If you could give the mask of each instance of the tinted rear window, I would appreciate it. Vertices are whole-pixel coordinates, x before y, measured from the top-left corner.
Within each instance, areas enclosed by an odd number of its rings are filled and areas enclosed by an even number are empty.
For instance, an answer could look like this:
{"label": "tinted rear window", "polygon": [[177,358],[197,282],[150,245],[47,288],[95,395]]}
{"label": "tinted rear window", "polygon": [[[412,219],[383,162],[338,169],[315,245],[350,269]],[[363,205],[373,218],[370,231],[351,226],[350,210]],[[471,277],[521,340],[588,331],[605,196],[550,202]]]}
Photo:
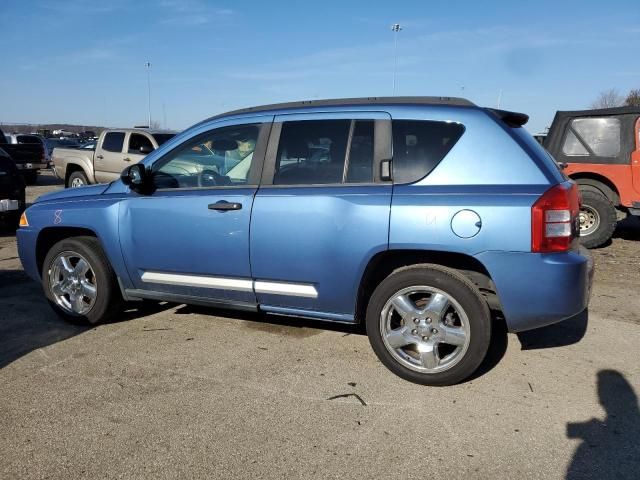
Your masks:
{"label": "tinted rear window", "polygon": [[38,137],[31,135],[20,135],[18,136],[17,137],[17,143],[22,144],[29,143],[33,144],[36,143],[42,143],[40,139]]}
{"label": "tinted rear window", "polygon": [[106,134],[102,144],[102,148],[107,151],[114,152],[122,152],[125,135],[123,132],[111,132]]}
{"label": "tinted rear window", "polygon": [[392,125],[393,131],[393,178],[395,183],[413,183],[428,175],[443,159],[463,134],[464,128],[461,124],[455,123],[431,121],[395,120]]}
{"label": "tinted rear window", "polygon": [[166,142],[170,139],[176,135],[174,134],[152,134],[153,137],[156,141],[158,145],[159,146]]}

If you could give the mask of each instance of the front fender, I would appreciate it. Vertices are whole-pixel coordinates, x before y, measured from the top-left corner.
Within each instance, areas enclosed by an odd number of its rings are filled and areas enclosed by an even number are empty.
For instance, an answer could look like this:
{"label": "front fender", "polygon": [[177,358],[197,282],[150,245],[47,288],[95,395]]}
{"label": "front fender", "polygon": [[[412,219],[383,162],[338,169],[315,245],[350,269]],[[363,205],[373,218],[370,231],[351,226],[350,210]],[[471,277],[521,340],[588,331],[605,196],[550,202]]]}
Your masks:
{"label": "front fender", "polygon": [[27,215],[29,226],[20,228],[17,233],[19,255],[26,272],[35,280],[40,281],[40,274],[38,262],[38,242],[46,235],[57,229],[66,229],[71,235],[74,229],[93,232],[100,242],[107,257],[113,269],[125,288],[131,288],[132,285],[124,263],[118,235],[118,218],[121,198],[108,196],[101,196],[96,198],[78,199],[71,201],[54,201],[43,203],[37,203],[27,210]]}

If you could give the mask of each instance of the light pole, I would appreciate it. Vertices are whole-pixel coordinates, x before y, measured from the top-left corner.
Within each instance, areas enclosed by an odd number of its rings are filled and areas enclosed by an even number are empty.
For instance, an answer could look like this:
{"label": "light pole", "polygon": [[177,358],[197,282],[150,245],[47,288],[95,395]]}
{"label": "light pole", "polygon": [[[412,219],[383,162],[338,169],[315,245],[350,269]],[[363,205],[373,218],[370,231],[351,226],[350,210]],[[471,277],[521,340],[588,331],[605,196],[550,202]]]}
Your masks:
{"label": "light pole", "polygon": [[403,29],[399,23],[396,23],[391,26],[391,29],[394,33],[394,56],[393,79],[393,95],[395,95],[396,87],[396,80],[397,58],[397,47],[398,33]]}
{"label": "light pole", "polygon": [[150,76],[150,72],[152,64],[149,62],[147,62],[143,65],[146,67],[147,71],[148,94],[148,128],[151,128],[151,95]]}

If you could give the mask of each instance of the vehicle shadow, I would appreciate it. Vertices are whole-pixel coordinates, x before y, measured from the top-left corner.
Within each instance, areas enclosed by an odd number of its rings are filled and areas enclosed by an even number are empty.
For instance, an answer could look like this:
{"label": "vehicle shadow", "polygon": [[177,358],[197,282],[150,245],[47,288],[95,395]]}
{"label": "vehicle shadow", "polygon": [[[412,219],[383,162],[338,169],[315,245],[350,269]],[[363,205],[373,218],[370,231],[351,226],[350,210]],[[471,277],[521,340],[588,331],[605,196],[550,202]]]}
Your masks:
{"label": "vehicle shadow", "polygon": [[577,343],[585,336],[588,324],[588,309],[577,315],[561,322],[551,325],[533,330],[524,332],[519,332],[517,335],[520,342],[522,350],[529,350],[560,347]]}
{"label": "vehicle shadow", "polygon": [[[0,369],[27,354],[36,350],[73,337],[93,328],[92,326],[69,323],[57,316],[46,302],[39,284],[31,280],[20,270],[0,270],[0,289],[2,293],[0,297]],[[117,317],[117,322],[125,321],[159,312],[175,306],[170,304],[141,302],[127,306],[127,310]]]}
{"label": "vehicle shadow", "polygon": [[234,310],[229,310],[193,305],[183,305],[177,309],[175,313],[180,314],[199,314],[207,316],[220,316],[226,318],[240,320],[254,323],[255,325],[249,328],[258,329],[267,332],[297,335],[293,332],[286,332],[286,329],[305,329],[322,330],[342,332],[348,335],[366,335],[366,329],[364,324],[350,324],[288,316],[284,316],[272,314],[266,314],[262,312],[253,312]]}
{"label": "vehicle shadow", "polygon": [[639,474],[640,444],[640,411],[638,405],[638,398],[631,385],[620,372],[613,370],[600,370],[597,375],[597,390],[600,403],[606,413],[604,420],[593,418],[581,423],[567,423],[567,433],[568,439],[578,439],[583,440],[576,450],[568,467],[566,475],[567,480],[612,478],[619,479],[637,479]]}
{"label": "vehicle shadow", "polygon": [[618,222],[615,230],[612,238],[619,238],[627,240],[640,240],[640,218],[631,215],[626,218]]}

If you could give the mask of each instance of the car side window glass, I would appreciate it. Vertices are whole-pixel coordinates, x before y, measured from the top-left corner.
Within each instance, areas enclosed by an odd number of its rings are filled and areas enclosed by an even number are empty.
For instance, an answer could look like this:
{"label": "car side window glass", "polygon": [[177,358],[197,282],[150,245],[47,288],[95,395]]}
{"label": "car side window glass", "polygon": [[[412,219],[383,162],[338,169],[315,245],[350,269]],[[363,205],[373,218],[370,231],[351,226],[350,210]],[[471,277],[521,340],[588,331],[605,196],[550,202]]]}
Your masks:
{"label": "car side window glass", "polygon": [[604,117],[602,118],[577,118],[572,120],[566,134],[562,150],[565,155],[570,156],[585,156],[608,157],[615,157],[619,155],[621,147],[621,128],[620,119],[613,117]]}
{"label": "car side window glass", "polygon": [[154,148],[151,142],[145,135],[134,133],[130,134],[129,142],[128,153],[133,154],[142,154],[144,155],[154,150]]}
{"label": "car side window glass", "polygon": [[253,161],[254,154],[261,126],[257,124],[249,124],[215,129],[192,139],[174,149],[153,165],[153,177],[155,187],[163,189],[170,188],[196,188],[222,186],[246,185]]}
{"label": "car side window glass", "polygon": [[461,124],[449,122],[404,120],[394,120],[392,124],[393,138],[393,159],[392,163],[394,183],[413,183],[425,177],[442,161],[464,132],[464,128]]}
{"label": "car side window glass", "polygon": [[122,152],[124,142],[125,134],[124,132],[110,132],[106,134],[102,144],[102,149],[106,151],[120,153]]}
{"label": "car side window glass", "polygon": [[273,185],[281,185],[342,184],[344,170],[345,156],[352,120],[310,120],[308,121],[299,121],[283,122],[276,160]]}
{"label": "car side window glass", "polygon": [[373,182],[374,148],[374,120],[356,120],[353,129],[353,133],[350,144],[350,151],[348,161],[346,183],[369,183]]}

